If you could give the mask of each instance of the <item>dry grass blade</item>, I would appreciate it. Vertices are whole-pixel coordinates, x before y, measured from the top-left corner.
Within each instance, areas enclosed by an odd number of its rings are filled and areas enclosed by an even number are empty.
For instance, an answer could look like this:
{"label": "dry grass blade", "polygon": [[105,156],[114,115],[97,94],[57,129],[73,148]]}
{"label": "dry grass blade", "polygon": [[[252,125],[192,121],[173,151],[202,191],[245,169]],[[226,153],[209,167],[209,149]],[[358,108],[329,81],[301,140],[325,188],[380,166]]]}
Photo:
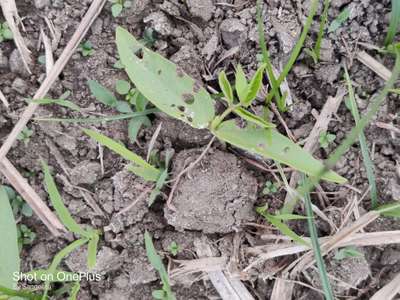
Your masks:
{"label": "dry grass blade", "polygon": [[7,109],[9,107],[9,103],[4,95],[0,89],[0,98],[1,102],[6,106]]}
{"label": "dry grass blade", "polygon": [[400,274],[399,272],[394,279],[382,288],[369,299],[372,300],[383,300],[381,299],[389,300],[393,299],[400,291]]}
{"label": "dry grass blade", "polygon": [[14,41],[17,47],[24,65],[28,72],[31,73],[29,66],[30,62],[31,64],[30,52],[26,45],[24,40],[18,28],[17,24],[20,20],[15,2],[15,0],[0,0],[0,4],[5,18],[11,31],[12,31]]}
{"label": "dry grass blade", "polygon": [[357,53],[357,59],[373,71],[379,76],[386,81],[388,81],[391,76],[391,71],[364,51]]}
{"label": "dry grass blade", "polygon": [[[91,5],[88,11],[82,20],[74,34],[62,53],[60,57],[55,64],[50,73],[46,78],[32,99],[41,99],[47,94],[53,83],[57,80],[59,75],[78,46],[94,21],[101,11],[104,4],[105,4],[106,0],[94,0]],[[33,115],[37,108],[38,104],[31,102],[26,109],[0,149],[0,160],[1,162],[11,148],[19,133],[22,131]]]}
{"label": "dry grass blade", "polygon": [[289,282],[281,278],[277,278],[274,283],[273,291],[272,292],[270,300],[291,300],[292,298],[293,291],[294,287],[294,283],[293,282]]}
{"label": "dry grass blade", "polygon": [[9,159],[4,159],[0,163],[0,167],[1,171],[10,183],[15,189],[23,198],[30,206],[37,215],[48,228],[53,235],[58,236],[62,231],[66,230],[57,217],[46,205],[23,177],[19,173],[17,169],[7,160]]}
{"label": "dry grass blade", "polygon": [[51,43],[50,40],[46,34],[44,32],[42,27],[40,30],[43,43],[45,51],[46,74],[49,75],[51,70],[52,69],[54,65],[54,61]]}

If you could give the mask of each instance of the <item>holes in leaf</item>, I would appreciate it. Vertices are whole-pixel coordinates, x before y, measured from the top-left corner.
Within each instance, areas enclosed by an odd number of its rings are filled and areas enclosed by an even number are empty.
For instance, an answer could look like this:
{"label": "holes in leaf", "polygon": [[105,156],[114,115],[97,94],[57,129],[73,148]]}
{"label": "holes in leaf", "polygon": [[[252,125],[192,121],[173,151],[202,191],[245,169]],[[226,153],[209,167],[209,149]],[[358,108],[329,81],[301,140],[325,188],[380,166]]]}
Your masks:
{"label": "holes in leaf", "polygon": [[158,73],[156,74],[161,75],[162,71],[161,69],[156,72]]}
{"label": "holes in leaf", "polygon": [[187,104],[193,104],[195,99],[194,97],[195,96],[189,93],[186,93],[182,95],[183,101]]}
{"label": "holes in leaf", "polygon": [[177,106],[174,104],[169,105],[173,108]]}
{"label": "holes in leaf", "polygon": [[240,118],[236,118],[235,121],[236,126],[241,129],[245,128],[247,125],[247,121],[244,120]]}
{"label": "holes in leaf", "polygon": [[286,146],[283,150],[284,153],[287,154],[289,152],[290,148],[289,146]]}
{"label": "holes in leaf", "polygon": [[192,123],[193,122],[193,118],[189,116],[188,116],[185,118],[189,121],[188,122]]}
{"label": "holes in leaf", "polygon": [[139,59],[143,59],[143,54],[144,56],[143,50],[144,49],[140,48],[134,52],[134,55],[138,57]]}
{"label": "holes in leaf", "polygon": [[185,107],[181,105],[179,107],[178,105],[178,110],[182,112],[186,111],[185,110]]}

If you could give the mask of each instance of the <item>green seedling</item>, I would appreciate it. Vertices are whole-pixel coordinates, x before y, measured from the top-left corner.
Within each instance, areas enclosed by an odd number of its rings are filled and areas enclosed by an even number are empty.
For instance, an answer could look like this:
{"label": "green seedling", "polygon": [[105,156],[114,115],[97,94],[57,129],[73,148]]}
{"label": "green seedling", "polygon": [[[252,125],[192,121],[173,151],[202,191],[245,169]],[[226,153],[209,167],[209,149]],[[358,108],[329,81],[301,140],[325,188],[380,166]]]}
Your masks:
{"label": "green seedling", "polygon": [[328,28],[328,33],[334,32],[335,31],[341,27],[348,19],[350,16],[350,9],[348,8],[346,8],[333,20]]}
{"label": "green seedling", "polygon": [[[47,192],[48,192],[50,200],[60,220],[69,231],[80,237],[79,239],[74,241],[63,249],[54,257],[52,262],[47,270],[38,270],[30,272],[31,273],[43,272],[52,275],[53,278],[57,278],[56,274],[59,272],[58,267],[62,260],[76,249],[86,244],[88,245],[87,264],[90,270],[96,265],[96,259],[97,247],[99,239],[99,232],[93,228],[84,229],[78,224],[75,221],[64,204],[54,180],[46,163],[42,160],[42,166],[44,174],[44,180]],[[44,292],[42,296],[42,300],[46,300],[50,287],[51,281],[45,281]]]}
{"label": "green seedling", "polygon": [[149,261],[159,274],[162,284],[162,289],[153,291],[152,295],[154,299],[165,300],[176,300],[171,288],[169,281],[169,277],[161,258],[158,254],[155,248],[150,235],[146,230],[144,237],[147,256]]}
{"label": "green seedling", "polygon": [[90,41],[86,41],[81,44],[80,43],[79,49],[83,57],[88,57],[93,55],[95,50],[94,51],[93,46],[91,42]]}
{"label": "green seedling", "polygon": [[278,183],[269,181],[266,181],[262,192],[263,195],[273,194],[277,192],[280,186]]}
{"label": "green seedling", "polygon": [[337,260],[342,260],[348,258],[362,257],[363,255],[364,254],[359,251],[358,251],[356,247],[346,247],[337,251],[334,258]]}
{"label": "green seedling", "polygon": [[[270,123],[254,116],[248,109],[260,89],[263,72],[266,67],[263,63],[252,79],[248,81],[241,67],[237,66],[235,87],[237,99],[236,99],[224,74],[219,76],[221,85],[227,105],[226,110],[220,115],[216,116],[214,107],[215,101],[206,90],[173,63],[145,47],[125,30],[119,27],[117,31],[117,45],[120,58],[130,79],[136,87],[152,104],[165,113],[190,125],[195,128],[207,128],[218,138],[235,146],[267,158],[271,158],[311,175],[315,175],[323,169],[323,164],[314,158],[306,151],[273,128]],[[344,184],[345,179],[331,170],[330,173],[324,175],[324,179]],[[237,115],[249,123],[244,126],[234,120],[226,120],[232,113]]]}
{"label": "green seedling", "polygon": [[29,205],[29,204],[24,201],[11,187],[7,186],[3,186],[7,193],[8,198],[14,214],[15,218],[17,218],[21,215],[27,217],[31,217],[33,213],[32,209]]}
{"label": "green seedling", "polygon": [[27,127],[26,127],[18,134],[17,139],[18,140],[23,141],[24,145],[27,146],[30,140],[30,138],[33,134],[35,132]]}
{"label": "green seedling", "polygon": [[35,239],[36,237],[36,233],[31,230],[30,228],[23,224],[22,224],[17,227],[18,244],[20,252],[21,251],[23,246],[26,245],[31,245]]}
{"label": "green seedling", "polygon": [[[138,112],[145,112],[148,104],[148,100],[136,89],[132,88],[129,82],[124,80],[117,80],[115,88],[118,94],[125,97],[125,100],[121,101],[110,91],[96,81],[90,80],[88,84],[92,94],[99,101],[105,105],[115,108],[118,112],[128,114]],[[148,127],[151,126],[151,120],[145,115],[130,118],[128,125],[128,135],[132,143],[136,141],[139,130],[144,126]]]}
{"label": "green seedling", "polygon": [[0,23],[0,43],[4,41],[11,40],[13,39],[13,35],[11,30],[6,22],[2,23]]}
{"label": "green seedling", "polygon": [[46,65],[46,56],[44,55],[40,55],[37,60],[39,64],[44,65]]}
{"label": "green seedling", "polygon": [[178,244],[174,241],[172,242],[171,243],[168,248],[169,252],[174,256],[175,256],[180,252],[180,248]]}
{"label": "green seedling", "polygon": [[110,0],[110,1],[112,4],[111,8],[112,14],[114,18],[118,17],[122,12],[124,8],[128,8],[132,6],[132,1],[126,0]]}
{"label": "green seedling", "polygon": [[319,143],[321,147],[325,149],[328,148],[331,143],[336,139],[336,136],[337,135],[326,132],[321,132],[319,138]]}
{"label": "green seedling", "polygon": [[385,41],[385,45],[388,46],[393,43],[394,38],[398,30],[400,22],[400,1],[396,0],[392,0],[391,3],[392,3],[392,7],[390,19],[390,22],[387,34]]}
{"label": "green seedling", "polygon": [[143,34],[143,36],[142,41],[145,46],[150,48],[153,47],[156,41],[156,39],[154,35],[154,30],[151,28],[145,28]]}

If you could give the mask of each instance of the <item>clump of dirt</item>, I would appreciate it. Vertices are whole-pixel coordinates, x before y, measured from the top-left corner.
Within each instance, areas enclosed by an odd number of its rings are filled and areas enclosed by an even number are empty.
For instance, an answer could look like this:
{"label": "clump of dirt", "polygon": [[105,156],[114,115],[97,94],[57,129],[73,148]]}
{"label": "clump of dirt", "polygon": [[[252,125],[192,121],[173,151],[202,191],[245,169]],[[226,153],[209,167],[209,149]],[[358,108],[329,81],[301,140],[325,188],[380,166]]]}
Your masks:
{"label": "clump of dirt", "polygon": [[[165,208],[165,217],[170,225],[172,225],[178,230],[188,229],[191,230],[200,230],[206,233],[228,233],[239,229],[240,224],[247,221],[254,220],[255,216],[254,209],[254,204],[257,198],[257,180],[243,165],[234,155],[223,152],[219,150],[215,151],[206,155],[201,162],[197,165],[180,181],[175,193],[173,204],[177,210],[175,211]],[[181,170],[187,165],[189,160],[201,153],[201,149],[183,150],[176,156],[173,169],[173,174],[178,175]]]}

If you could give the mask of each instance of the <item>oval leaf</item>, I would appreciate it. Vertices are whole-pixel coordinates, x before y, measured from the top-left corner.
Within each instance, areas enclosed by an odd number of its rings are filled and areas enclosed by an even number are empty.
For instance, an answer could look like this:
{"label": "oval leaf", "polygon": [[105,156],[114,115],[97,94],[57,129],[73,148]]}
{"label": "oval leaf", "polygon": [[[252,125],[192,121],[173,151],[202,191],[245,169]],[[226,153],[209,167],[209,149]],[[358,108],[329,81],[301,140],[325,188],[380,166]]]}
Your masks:
{"label": "oval leaf", "polygon": [[129,77],[141,93],[158,108],[169,115],[185,122],[196,128],[207,128],[215,116],[214,101],[205,89],[199,85],[196,81],[183,72],[180,68],[160,55],[146,48],[132,36],[129,32],[119,26],[117,29],[116,39],[119,55]]}
{"label": "oval leaf", "polygon": [[94,80],[89,80],[88,83],[91,92],[94,97],[99,101],[105,105],[109,106],[114,107],[117,105],[117,99],[112,92],[111,92],[96,81]]}
{"label": "oval leaf", "polygon": [[[292,167],[297,170],[301,171],[311,176],[317,176],[323,168],[323,164],[302,148],[275,130],[271,129],[265,129],[249,125],[245,128],[241,128],[236,125],[234,120],[229,120],[220,124],[214,133],[217,137],[233,145],[265,157],[270,158]],[[332,171],[328,171],[322,178],[329,181],[340,183],[345,183],[346,179]]]}

